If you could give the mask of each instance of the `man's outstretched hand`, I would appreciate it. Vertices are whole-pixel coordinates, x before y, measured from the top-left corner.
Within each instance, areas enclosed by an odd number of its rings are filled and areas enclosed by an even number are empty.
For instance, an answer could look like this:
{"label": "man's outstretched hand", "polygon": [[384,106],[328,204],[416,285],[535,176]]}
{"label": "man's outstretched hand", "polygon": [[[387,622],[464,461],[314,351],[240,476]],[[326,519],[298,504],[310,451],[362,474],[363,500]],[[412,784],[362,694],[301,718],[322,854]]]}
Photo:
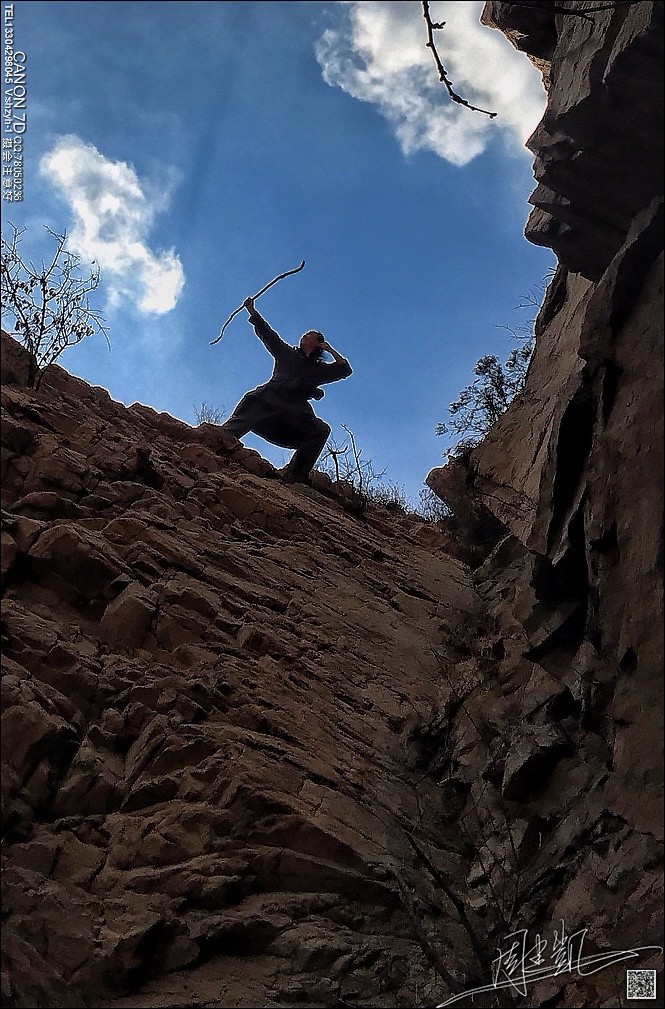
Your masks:
{"label": "man's outstretched hand", "polygon": [[243,307],[247,308],[248,313],[252,314],[255,310],[254,300],[252,297],[248,297],[243,303]]}

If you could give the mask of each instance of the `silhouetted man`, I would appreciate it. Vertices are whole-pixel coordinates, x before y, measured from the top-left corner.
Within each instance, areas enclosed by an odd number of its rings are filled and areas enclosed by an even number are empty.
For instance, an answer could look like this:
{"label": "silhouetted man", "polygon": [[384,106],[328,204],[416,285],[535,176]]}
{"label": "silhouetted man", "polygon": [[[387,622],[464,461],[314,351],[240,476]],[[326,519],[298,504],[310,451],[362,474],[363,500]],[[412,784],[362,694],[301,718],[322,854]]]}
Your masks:
{"label": "silhouetted man", "polygon": [[[287,345],[256,310],[252,297],[243,302],[256,334],[276,361],[271,379],[244,396],[222,428],[239,439],[250,431],[279,446],[296,450],[289,464],[281,471],[283,479],[288,482],[309,483],[309,474],[324,447],[331,430],[330,426],[315,415],[309,400],[322,398],[324,393],[320,385],[344,379],[353,374],[349,362],[329,345],[319,331],[311,330],[303,334],[297,348]],[[324,350],[333,357],[333,364],[321,360]]]}

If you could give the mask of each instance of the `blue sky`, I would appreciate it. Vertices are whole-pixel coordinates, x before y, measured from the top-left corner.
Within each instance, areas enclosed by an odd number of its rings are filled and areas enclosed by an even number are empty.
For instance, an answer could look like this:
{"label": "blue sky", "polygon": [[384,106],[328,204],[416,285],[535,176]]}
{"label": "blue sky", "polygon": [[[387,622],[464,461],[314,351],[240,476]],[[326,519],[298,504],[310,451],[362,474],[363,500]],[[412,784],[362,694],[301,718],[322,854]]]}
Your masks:
{"label": "blue sky", "polygon": [[[513,345],[503,326],[521,326],[530,313],[515,308],[555,262],[550,252],[533,247],[522,237],[532,188],[531,157],[523,145],[545,107],[540,75],[499,33],[478,25],[482,3],[432,3],[432,16],[448,23],[436,40],[454,85],[468,100],[499,112],[495,120],[452,104],[438,81],[418,0],[358,3],[14,2],[15,47],[27,53],[27,117],[24,200],[3,206],[3,234],[11,224],[26,229],[22,250],[35,260],[42,254],[45,224],[69,235],[71,249],[102,264],[102,283],[96,301],[108,320],[111,352],[100,335],[65,353],[59,363],[124,403],[141,402],[193,424],[201,403],[230,412],[244,392],[269,378],[272,362],[241,312],[220,343],[210,346],[230,312],[273,277],[306,261],[304,271],[279,283],[258,302],[258,308],[287,342],[295,344],[307,328],[318,328],[355,369],[350,379],[330,386],[314,410],[331,424],[336,442],[346,439],[341,423],[352,429],[364,458],[415,501],[428,470],[439,464],[449,442],[433,433],[484,352],[505,358]],[[244,442],[280,465],[290,454],[249,435]]]}

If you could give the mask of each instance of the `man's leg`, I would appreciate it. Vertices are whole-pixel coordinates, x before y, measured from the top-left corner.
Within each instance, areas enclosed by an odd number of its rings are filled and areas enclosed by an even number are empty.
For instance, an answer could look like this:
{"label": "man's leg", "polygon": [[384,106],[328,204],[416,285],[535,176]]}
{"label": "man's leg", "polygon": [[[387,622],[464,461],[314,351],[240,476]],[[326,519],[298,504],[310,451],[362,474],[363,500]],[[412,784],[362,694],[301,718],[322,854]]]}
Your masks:
{"label": "man's leg", "polygon": [[301,482],[307,482],[309,474],[322,451],[331,432],[330,426],[320,418],[314,417],[294,455],[289,463],[282,472],[283,477],[286,481]]}
{"label": "man's leg", "polygon": [[242,398],[229,418],[221,425],[221,429],[239,439],[253,429],[258,418],[262,412],[258,407],[259,405],[253,392],[249,392]]}
{"label": "man's leg", "polygon": [[239,439],[240,439],[251,430],[245,419],[241,416],[237,416],[234,414],[221,425],[221,429]]}

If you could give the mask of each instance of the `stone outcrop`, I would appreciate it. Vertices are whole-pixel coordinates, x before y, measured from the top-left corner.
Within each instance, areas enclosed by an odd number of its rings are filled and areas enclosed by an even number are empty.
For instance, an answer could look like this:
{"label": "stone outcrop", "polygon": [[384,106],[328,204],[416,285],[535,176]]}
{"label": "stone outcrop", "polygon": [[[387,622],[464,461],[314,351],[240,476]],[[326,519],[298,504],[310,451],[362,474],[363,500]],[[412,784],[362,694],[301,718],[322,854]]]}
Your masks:
{"label": "stone outcrop", "polygon": [[663,150],[663,4],[650,2],[594,4],[593,13],[585,15],[585,4],[576,3],[523,5],[492,2],[484,4],[483,23],[499,27],[516,47],[528,54],[543,71],[549,97],[545,114],[527,145],[535,155],[534,172],[538,185],[529,201],[534,207],[525,232],[532,242],[552,248],[569,270],[597,282],[623,244],[633,221],[653,200],[662,198]]}
{"label": "stone outcrop", "polygon": [[[536,190],[526,236],[554,248],[560,261],[536,321],[536,345],[524,389],[471,456],[430,472],[427,482],[453,507],[463,487],[467,514],[490,514],[506,534],[473,576],[480,594],[514,653],[503,662],[508,689],[524,722],[518,736],[500,748],[492,779],[505,798],[513,798],[562,752],[550,781],[568,795],[557,815],[567,843],[549,863],[555,878],[548,915],[595,931],[605,949],[662,943],[662,749],[663,727],[663,412],[662,3],[615,4],[586,18],[552,11],[553,5],[538,5],[538,18],[532,19],[526,6],[489,2],[483,21],[498,26],[535,61],[547,61],[548,110],[529,143],[535,155]],[[553,691],[545,704],[568,739],[560,738],[524,708],[535,675]],[[588,989],[552,1005],[620,1005],[619,996]],[[638,857],[630,871],[612,867],[621,850]],[[582,12],[588,4],[556,5]],[[614,904],[620,876],[621,905]]]}
{"label": "stone outcrop", "polygon": [[[3,959],[2,1006],[114,1007],[431,1006],[493,982],[492,965],[507,936],[524,928],[575,958],[662,944],[662,201],[658,73],[662,73],[662,4],[624,4],[580,18],[587,4],[486,4],[483,15],[542,69],[549,91],[548,110],[532,141],[538,183],[528,235],[554,248],[561,262],[538,317],[536,349],[525,388],[479,449],[427,477],[455,513],[445,525],[371,505],[363,510],[320,475],[314,489],[283,485],[270,464],[209,424],[194,428],[138,404],[126,408],[53,365],[36,394],[26,386],[26,355],[11,337],[2,341]],[[585,974],[571,967],[519,991],[507,986],[476,997],[473,1004],[608,1008],[624,1004],[625,960]],[[628,966],[659,969],[663,956],[651,948]]]}

